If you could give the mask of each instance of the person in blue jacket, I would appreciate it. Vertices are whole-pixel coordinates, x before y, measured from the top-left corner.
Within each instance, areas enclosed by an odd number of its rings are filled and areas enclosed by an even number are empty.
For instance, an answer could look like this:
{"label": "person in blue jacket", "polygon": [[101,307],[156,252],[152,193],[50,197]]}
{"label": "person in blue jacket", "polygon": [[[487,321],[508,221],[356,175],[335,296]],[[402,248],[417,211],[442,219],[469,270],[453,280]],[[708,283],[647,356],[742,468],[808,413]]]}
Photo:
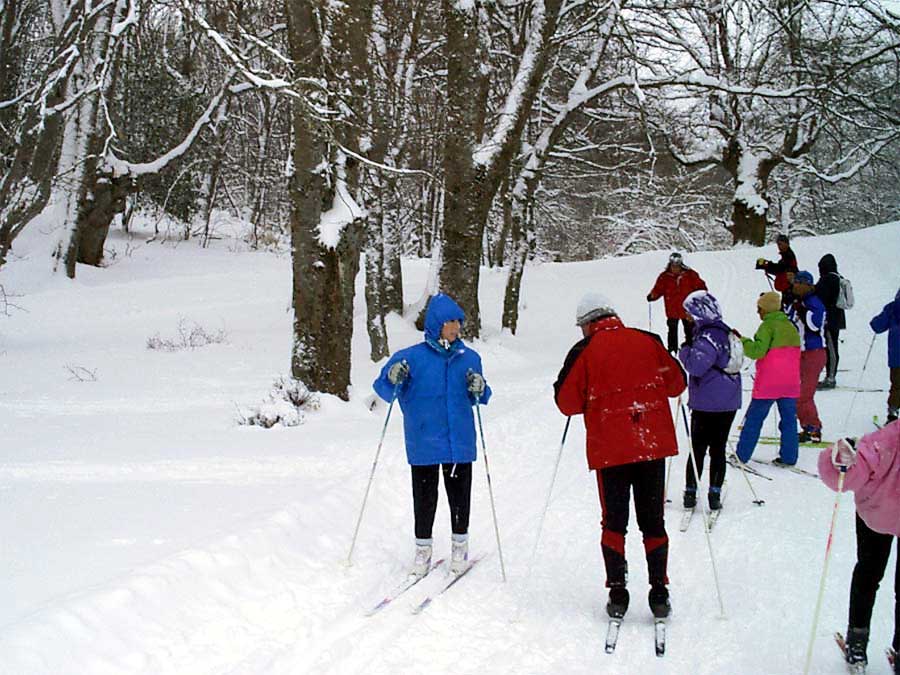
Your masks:
{"label": "person in blue jacket", "polygon": [[888,407],[887,422],[897,420],[900,409],[900,290],[898,290],[893,301],[885,305],[882,311],[870,321],[870,325],[875,333],[888,332],[888,364],[890,371],[890,389],[887,403]]}
{"label": "person in blue jacket", "polygon": [[450,570],[453,574],[463,571],[467,564],[472,465],[476,458],[476,435],[472,408],[475,403],[486,404],[493,393],[484,380],[480,356],[460,339],[459,335],[465,316],[459,305],[448,295],[439,292],[430,299],[425,318],[425,338],[423,342],[399,351],[390,357],[373,385],[377,395],[389,402],[396,396],[404,416],[404,430],[407,460],[411,466],[415,527],[416,554],[412,574],[422,577],[430,570],[432,555],[432,529],[437,505],[439,474],[443,473],[444,485],[450,507],[452,538]]}
{"label": "person in blue jacket", "polygon": [[798,437],[799,442],[820,442],[822,437],[822,424],[815,402],[815,395],[820,375],[826,366],[827,358],[824,337],[824,330],[826,326],[826,310],[824,304],[816,294],[812,274],[806,270],[795,273],[792,288],[792,293],[795,299],[787,314],[797,328],[801,337],[801,389],[797,404],[797,418],[803,428]]}

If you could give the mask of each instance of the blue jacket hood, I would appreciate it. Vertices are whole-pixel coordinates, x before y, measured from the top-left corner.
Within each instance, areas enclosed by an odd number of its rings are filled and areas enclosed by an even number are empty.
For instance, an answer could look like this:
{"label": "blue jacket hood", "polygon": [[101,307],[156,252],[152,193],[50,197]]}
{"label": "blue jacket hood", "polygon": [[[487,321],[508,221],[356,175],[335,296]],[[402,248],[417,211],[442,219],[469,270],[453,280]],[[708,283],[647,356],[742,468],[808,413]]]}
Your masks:
{"label": "blue jacket hood", "polygon": [[462,323],[465,319],[465,315],[461,307],[448,295],[439,293],[431,297],[426,314],[425,321],[425,334],[426,338],[436,342],[439,339],[443,325],[447,321],[458,320]]}

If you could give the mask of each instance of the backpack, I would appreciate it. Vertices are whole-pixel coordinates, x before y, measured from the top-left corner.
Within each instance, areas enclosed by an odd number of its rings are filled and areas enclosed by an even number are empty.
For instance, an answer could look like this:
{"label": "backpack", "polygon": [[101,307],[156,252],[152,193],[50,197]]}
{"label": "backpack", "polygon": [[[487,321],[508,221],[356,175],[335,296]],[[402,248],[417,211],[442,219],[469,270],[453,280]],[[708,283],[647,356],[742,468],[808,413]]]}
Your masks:
{"label": "backpack", "polygon": [[852,285],[849,279],[835,272],[839,278],[839,290],[835,305],[838,308],[844,310],[852,309],[855,302]]}
{"label": "backpack", "polygon": [[734,332],[728,330],[729,360],[721,370],[727,374],[732,375],[740,373],[745,358],[743,344],[741,338],[737,336]]}
{"label": "backpack", "polygon": [[729,360],[723,367],[713,366],[717,369],[728,375],[732,375],[739,374],[742,368],[745,357],[742,340],[732,331],[728,329],[727,334],[729,353]]}

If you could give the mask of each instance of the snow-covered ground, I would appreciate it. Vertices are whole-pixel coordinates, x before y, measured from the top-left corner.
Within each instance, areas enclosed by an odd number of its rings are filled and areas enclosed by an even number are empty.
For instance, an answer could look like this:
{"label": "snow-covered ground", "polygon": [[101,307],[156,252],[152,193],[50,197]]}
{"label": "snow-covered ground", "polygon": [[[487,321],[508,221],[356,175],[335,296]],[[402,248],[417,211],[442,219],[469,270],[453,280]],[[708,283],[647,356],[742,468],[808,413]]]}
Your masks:
{"label": "snow-covered ground", "polygon": [[[361,291],[356,311],[352,398],[348,404],[327,396],[300,427],[265,430],[236,425],[237,409],[261,403],[275,378],[288,372],[291,339],[290,262],[287,256],[141,243],[112,240],[120,255],[108,269],[79,268],[76,282],[50,275],[41,249],[22,242],[0,280],[17,307],[0,325],[0,673],[204,674],[209,673],[794,673],[802,672],[835,495],[813,479],[771,467],[760,467],[774,479],[753,481],[766,506],[754,506],[744,479],[730,472],[724,513],[710,536],[726,612],[720,616],[707,543],[699,517],[681,534],[678,502],[668,507],[673,614],[666,658],[654,656],[643,550],[635,523],[627,541],[633,601],[614,656],[603,653],[605,588],[599,545],[599,508],[593,476],[585,469],[582,422],[571,425],[530,584],[525,579],[565,420],[552,405],[552,385],[567,349],[580,337],[572,317],[581,292],[594,289],[612,297],[627,323],[648,326],[646,295],[669,252],[594,262],[535,266],[527,270],[519,335],[498,330],[505,272],[483,270],[481,299],[486,324],[478,348],[495,397],[482,412],[508,580],[502,584],[482,461],[475,466],[471,550],[488,556],[461,582],[418,617],[408,609],[426,590],[418,589],[373,618],[362,615],[403,573],[413,554],[411,500],[399,413],[390,423],[352,566],[344,564],[387,407],[367,408],[377,364],[369,362]],[[832,251],[858,298],[843,336],[840,385],[887,386],[886,340],[877,338],[866,371],[861,369],[872,338],[867,322],[900,286],[900,234],[896,222],[858,232],[794,241],[800,265],[815,272],[818,257]],[[688,255],[724,306],[727,320],[748,335],[757,327],[754,299],[769,286],[752,264],[759,255],[775,258],[775,246]],[[845,672],[830,634],[845,627],[849,578],[855,558],[852,497],[843,496],[811,673]],[[817,394],[827,438],[870,431],[872,414],[884,415],[886,393],[836,390]],[[892,637],[892,592],[887,582],[875,606],[869,672],[889,672],[881,653]],[[225,342],[172,353],[147,349],[148,337],[176,338],[180,325],[224,332]],[[428,263],[410,260],[404,266],[406,302],[420,299]],[[408,319],[390,319],[392,349],[420,340]],[[449,551],[449,523],[443,494],[434,528],[438,555]],[[675,459],[671,493],[680,495],[686,453]],[[816,451],[801,448],[801,466],[814,469]],[[662,302],[652,313],[653,329],[664,329]],[[755,457],[771,460],[777,448],[760,445]]]}

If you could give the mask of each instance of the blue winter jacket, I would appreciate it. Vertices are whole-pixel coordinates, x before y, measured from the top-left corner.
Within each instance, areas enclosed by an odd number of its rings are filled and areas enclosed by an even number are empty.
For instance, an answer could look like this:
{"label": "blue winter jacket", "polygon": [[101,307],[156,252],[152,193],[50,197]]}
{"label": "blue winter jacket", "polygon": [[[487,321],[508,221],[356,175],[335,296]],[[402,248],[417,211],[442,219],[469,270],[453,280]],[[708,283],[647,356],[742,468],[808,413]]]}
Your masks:
{"label": "blue winter jacket", "polygon": [[[387,374],[391,366],[398,361],[405,360],[409,367],[409,376],[401,383],[397,395],[404,417],[404,429],[407,458],[410,465],[430,465],[474,462],[476,458],[476,437],[472,407],[475,402],[467,387],[467,374],[470,370],[483,375],[480,355],[458,339],[446,349],[438,342],[443,325],[446,321],[465,320],[464,312],[454,300],[445,294],[437,294],[431,298],[425,318],[425,340],[421,343],[399,351],[390,357],[373,385],[378,395],[388,402],[392,399],[395,387],[388,379]],[[478,402],[486,405],[492,393],[487,385]]]}
{"label": "blue winter jacket", "polygon": [[894,301],[885,305],[881,313],[875,317],[870,322],[871,328],[877,333],[882,333],[888,330],[888,364],[890,368],[900,368],[900,289],[896,295]]}
{"label": "blue winter jacket", "polygon": [[826,310],[824,304],[818,296],[813,292],[798,300],[798,304],[792,305],[788,313],[789,317],[800,333],[802,341],[802,350],[807,351],[826,348],[823,337],[823,331],[826,321]]}

